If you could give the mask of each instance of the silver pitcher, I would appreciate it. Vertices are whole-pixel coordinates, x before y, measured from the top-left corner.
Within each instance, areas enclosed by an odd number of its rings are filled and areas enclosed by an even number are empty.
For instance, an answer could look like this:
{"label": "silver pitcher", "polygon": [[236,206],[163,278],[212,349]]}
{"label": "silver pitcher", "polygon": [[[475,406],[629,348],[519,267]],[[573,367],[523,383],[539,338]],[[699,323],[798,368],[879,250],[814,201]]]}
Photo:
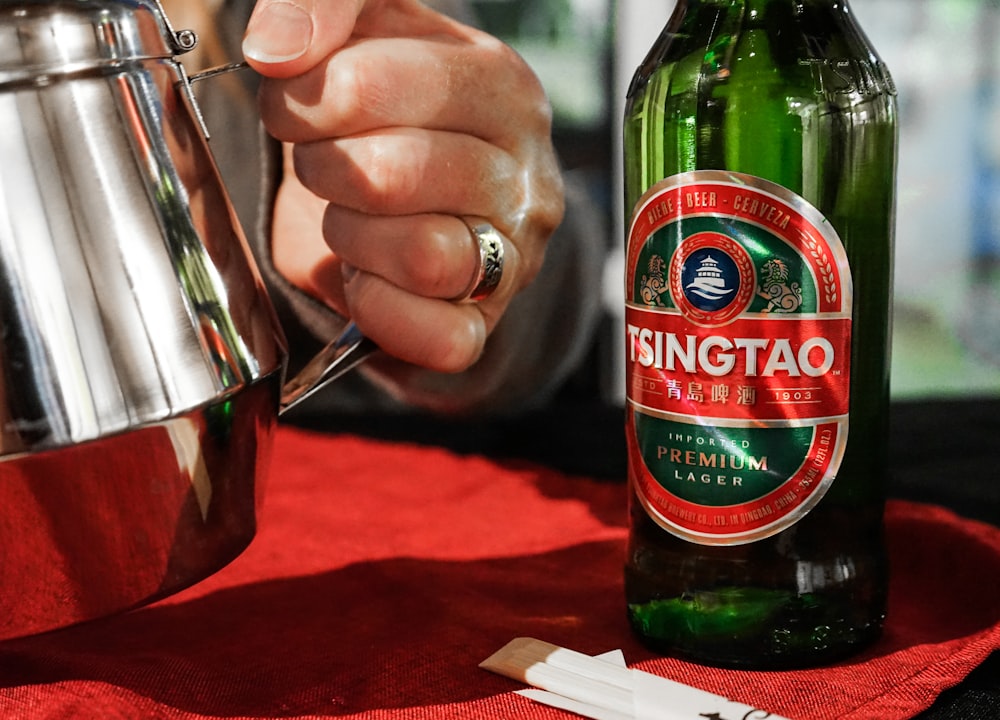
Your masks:
{"label": "silver pitcher", "polygon": [[140,605],[190,585],[230,562],[251,540],[278,412],[333,376],[329,368],[365,342],[351,327],[296,380],[284,382],[286,350],[283,336],[213,160],[188,77],[176,58],[197,42],[192,31],[174,32],[157,0],[0,0],[0,529],[0,639],[44,631]]}

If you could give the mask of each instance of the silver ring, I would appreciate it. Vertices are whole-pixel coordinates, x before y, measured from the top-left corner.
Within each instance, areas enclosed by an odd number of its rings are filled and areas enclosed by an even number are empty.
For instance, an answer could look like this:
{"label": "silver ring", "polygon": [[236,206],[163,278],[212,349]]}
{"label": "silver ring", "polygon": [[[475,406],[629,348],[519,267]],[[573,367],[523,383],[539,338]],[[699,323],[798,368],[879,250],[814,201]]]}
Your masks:
{"label": "silver ring", "polygon": [[504,267],[504,239],[501,233],[488,222],[469,218],[462,218],[476,243],[479,251],[477,269],[466,291],[456,298],[456,302],[479,302],[490,296],[500,284]]}

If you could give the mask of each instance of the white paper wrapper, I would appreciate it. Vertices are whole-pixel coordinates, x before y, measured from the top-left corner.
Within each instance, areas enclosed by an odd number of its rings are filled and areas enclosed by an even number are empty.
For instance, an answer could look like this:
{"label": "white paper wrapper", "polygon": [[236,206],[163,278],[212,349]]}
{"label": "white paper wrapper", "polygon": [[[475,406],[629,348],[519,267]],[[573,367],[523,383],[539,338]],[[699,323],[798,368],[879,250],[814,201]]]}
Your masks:
{"label": "white paper wrapper", "polygon": [[518,691],[521,696],[595,720],[704,720],[711,717],[720,720],[788,720],[763,710],[684,684],[641,671],[627,668],[623,654],[618,650],[594,657],[531,638],[517,638],[482,663],[480,667],[526,683],[539,689]]}

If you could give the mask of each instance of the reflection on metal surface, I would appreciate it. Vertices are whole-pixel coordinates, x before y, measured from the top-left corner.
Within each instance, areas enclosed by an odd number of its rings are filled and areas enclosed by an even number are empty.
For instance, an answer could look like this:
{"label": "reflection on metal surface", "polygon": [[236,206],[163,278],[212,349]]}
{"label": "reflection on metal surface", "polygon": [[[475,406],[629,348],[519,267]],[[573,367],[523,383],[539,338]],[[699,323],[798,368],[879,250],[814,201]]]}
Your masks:
{"label": "reflection on metal surface", "polygon": [[0,462],[0,548],[0,578],[0,640],[45,631],[124,610],[180,590],[214,572],[236,557],[252,539],[274,431],[279,378],[276,374],[231,396],[163,423],[50,452],[26,454]]}
{"label": "reflection on metal surface", "polygon": [[0,151],[5,161],[0,171],[0,308],[4,349],[0,364],[0,456],[63,447],[175,417],[224,396],[282,367],[284,343],[196,117],[166,24],[153,5],[93,0],[69,3],[33,1],[0,7]]}
{"label": "reflection on metal surface", "polygon": [[290,409],[327,385],[355,368],[371,354],[377,350],[377,346],[369,339],[364,336],[353,322],[349,322],[335,339],[329,343],[293,378],[287,382],[283,388],[280,400],[280,412]]}
{"label": "reflection on metal surface", "polygon": [[153,0],[25,0],[0,4],[0,235],[0,578],[0,639],[41,632],[134,607],[192,584],[231,561],[254,536],[257,504],[276,422],[285,355],[284,339],[214,163],[183,72],[172,54],[193,43],[193,34],[173,34]]}
{"label": "reflection on metal surface", "polygon": [[204,522],[207,518],[212,496],[211,480],[201,445],[201,430],[193,419],[185,417],[163,423],[174,452],[178,470],[182,474],[187,474]]}
{"label": "reflection on metal surface", "polygon": [[[173,54],[193,48],[194,33],[172,31],[157,0],[21,0],[0,5],[0,332],[0,639],[40,632],[123,610],[174,592],[210,574],[235,557],[253,537],[258,498],[278,413],[313,390],[295,379],[284,393],[285,341],[213,159],[188,79]],[[319,383],[359,363],[372,344],[350,330],[320,355]]]}

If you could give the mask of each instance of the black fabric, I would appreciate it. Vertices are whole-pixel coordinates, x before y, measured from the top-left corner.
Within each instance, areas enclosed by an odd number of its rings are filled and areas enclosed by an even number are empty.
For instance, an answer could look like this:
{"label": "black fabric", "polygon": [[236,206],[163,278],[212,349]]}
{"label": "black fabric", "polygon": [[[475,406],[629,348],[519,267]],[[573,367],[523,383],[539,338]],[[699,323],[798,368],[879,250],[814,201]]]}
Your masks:
{"label": "black fabric", "polygon": [[[1000,444],[1000,400],[951,400],[947,401],[897,403],[893,408],[891,444],[892,471],[890,490],[892,496],[946,506],[964,516],[1000,525],[1000,468],[997,463],[997,449]],[[919,720],[995,720],[1000,717],[1000,653],[995,653],[960,685],[942,694],[931,708],[918,716]],[[996,578],[983,581],[997,582]]]}

